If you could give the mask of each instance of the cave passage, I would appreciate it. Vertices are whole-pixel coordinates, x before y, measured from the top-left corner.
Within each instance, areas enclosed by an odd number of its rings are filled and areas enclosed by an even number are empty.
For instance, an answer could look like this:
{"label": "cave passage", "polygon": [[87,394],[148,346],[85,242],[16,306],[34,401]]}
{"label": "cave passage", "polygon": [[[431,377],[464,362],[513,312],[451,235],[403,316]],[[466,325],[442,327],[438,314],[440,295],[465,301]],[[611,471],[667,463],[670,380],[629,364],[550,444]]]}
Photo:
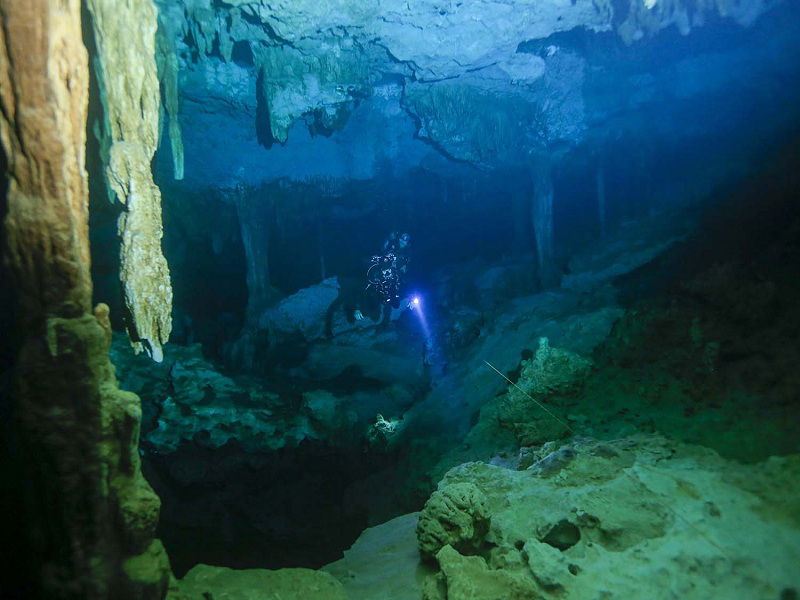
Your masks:
{"label": "cave passage", "polygon": [[392,600],[454,600],[467,588],[480,597],[579,600],[610,590],[626,598],[711,597],[796,598],[800,580],[790,557],[800,554],[798,483],[800,383],[800,5],[790,0],[671,0],[286,2],[193,0],[4,0],[0,4],[0,400],[4,528],[19,551],[0,573],[0,597],[68,600],[245,598],[257,588],[305,600],[373,600],[376,589]]}

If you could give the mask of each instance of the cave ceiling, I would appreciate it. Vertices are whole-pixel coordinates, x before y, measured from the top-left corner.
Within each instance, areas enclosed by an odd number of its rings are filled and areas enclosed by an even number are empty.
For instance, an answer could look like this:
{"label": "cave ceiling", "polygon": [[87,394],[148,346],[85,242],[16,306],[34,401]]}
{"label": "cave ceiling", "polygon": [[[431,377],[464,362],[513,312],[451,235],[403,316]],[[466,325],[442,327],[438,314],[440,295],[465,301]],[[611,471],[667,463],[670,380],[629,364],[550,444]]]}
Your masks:
{"label": "cave ceiling", "polygon": [[382,173],[397,174],[419,166],[440,170],[466,165],[487,170],[524,167],[542,153],[557,156],[585,144],[599,144],[630,131],[654,144],[660,138],[699,135],[728,125],[738,113],[718,109],[719,97],[745,96],[798,63],[797,24],[786,18],[770,36],[749,34],[759,21],[790,4],[775,0],[158,0],[162,70],[178,70],[175,84],[162,74],[162,87],[174,100],[165,113],[181,122],[161,139],[182,135],[183,164],[173,170],[175,152],[159,151],[158,165],[163,172],[185,172],[187,185],[225,189],[277,180],[371,179]]}

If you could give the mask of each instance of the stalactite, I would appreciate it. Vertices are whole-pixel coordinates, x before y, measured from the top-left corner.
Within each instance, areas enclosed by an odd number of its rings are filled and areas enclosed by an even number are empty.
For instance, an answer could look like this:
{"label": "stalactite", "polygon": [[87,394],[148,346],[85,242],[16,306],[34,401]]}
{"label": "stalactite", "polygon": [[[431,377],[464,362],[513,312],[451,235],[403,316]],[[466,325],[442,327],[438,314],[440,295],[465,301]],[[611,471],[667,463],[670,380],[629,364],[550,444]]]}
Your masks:
{"label": "stalactite", "polygon": [[[119,390],[109,358],[111,332],[106,305],[91,308],[92,287],[89,273],[88,192],[85,164],[86,123],[89,76],[87,54],[82,44],[80,0],[4,0],[0,5],[0,139],[9,165],[2,256],[10,272],[19,304],[17,326],[21,343],[14,367],[15,458],[24,464],[25,481],[19,484],[20,511],[4,517],[24,520],[25,539],[14,539],[14,552],[27,571],[13,574],[28,584],[24,597],[93,600],[163,598],[167,587],[170,568],[163,547],[154,537],[160,502],[141,475],[138,448],[141,411],[138,397]],[[9,591],[14,582],[2,581],[3,590]]]}
{"label": "stalactite", "polygon": [[189,30],[199,54],[203,58],[212,53],[215,39],[217,36],[216,26],[217,22],[213,9],[203,6],[191,6],[189,9],[190,13],[189,17]]}
{"label": "stalactite", "polygon": [[535,238],[540,284],[546,288],[557,286],[559,280],[555,266],[553,226],[553,187],[550,158],[545,156],[539,156],[535,158],[532,170],[533,180],[532,222]]}
{"label": "stalactite", "polygon": [[111,188],[125,208],[118,225],[121,238],[121,257],[120,276],[123,284],[126,307],[130,314],[129,329],[133,345],[137,352],[143,349],[157,362],[163,359],[162,345],[168,340],[171,329],[172,290],[167,263],[161,251],[162,228],[160,191],[153,181],[150,164],[156,149],[158,133],[159,92],[155,55],[156,9],[150,0],[131,0],[121,3],[110,0],[88,0],[98,53],[97,60],[101,94],[111,137],[106,175]]}
{"label": "stalactite", "polygon": [[160,19],[156,39],[156,55],[158,66],[159,80],[163,97],[163,107],[168,119],[168,128],[173,164],[174,178],[181,181],[184,176],[184,151],[181,128],[179,118],[178,58],[174,40],[175,34],[164,20]]}

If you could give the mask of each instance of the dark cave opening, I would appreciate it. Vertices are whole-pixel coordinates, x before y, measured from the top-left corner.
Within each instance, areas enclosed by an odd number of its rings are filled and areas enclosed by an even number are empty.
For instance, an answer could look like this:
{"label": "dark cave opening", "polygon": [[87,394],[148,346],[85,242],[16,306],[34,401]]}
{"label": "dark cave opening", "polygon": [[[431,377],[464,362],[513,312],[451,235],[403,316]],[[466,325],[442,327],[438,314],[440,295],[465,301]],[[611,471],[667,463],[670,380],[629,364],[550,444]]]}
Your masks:
{"label": "dark cave opening", "polygon": [[[391,490],[370,481],[370,477],[402,461],[403,448],[379,454],[364,447],[334,447],[323,442],[305,444],[293,450],[264,453],[245,452],[234,443],[212,451],[190,443],[183,445],[169,457],[146,455],[143,470],[163,502],[159,533],[168,550],[175,573],[179,577],[199,562],[239,568],[319,567],[339,559],[342,553],[370,523],[370,503],[392,505]],[[421,506],[425,498],[418,492],[408,505],[393,509],[404,512]]]}

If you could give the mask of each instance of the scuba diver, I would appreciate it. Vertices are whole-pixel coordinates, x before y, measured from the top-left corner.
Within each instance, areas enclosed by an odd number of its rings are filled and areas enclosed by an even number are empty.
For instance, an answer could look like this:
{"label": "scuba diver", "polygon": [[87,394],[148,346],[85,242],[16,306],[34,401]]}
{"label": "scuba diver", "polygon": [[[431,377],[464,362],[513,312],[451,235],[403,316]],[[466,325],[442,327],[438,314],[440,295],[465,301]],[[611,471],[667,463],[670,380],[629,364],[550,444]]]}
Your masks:
{"label": "scuba diver", "polygon": [[[410,242],[410,235],[406,233],[392,232],[383,244],[382,254],[372,256],[367,273],[367,282],[366,290],[372,289],[381,299],[383,307],[382,311],[385,315],[384,322],[388,323],[391,316],[391,308],[399,309],[401,297],[401,290],[408,267],[409,259],[407,252]],[[360,310],[356,309],[354,315],[356,320],[362,320],[364,317]],[[411,308],[410,303],[404,308]]]}

